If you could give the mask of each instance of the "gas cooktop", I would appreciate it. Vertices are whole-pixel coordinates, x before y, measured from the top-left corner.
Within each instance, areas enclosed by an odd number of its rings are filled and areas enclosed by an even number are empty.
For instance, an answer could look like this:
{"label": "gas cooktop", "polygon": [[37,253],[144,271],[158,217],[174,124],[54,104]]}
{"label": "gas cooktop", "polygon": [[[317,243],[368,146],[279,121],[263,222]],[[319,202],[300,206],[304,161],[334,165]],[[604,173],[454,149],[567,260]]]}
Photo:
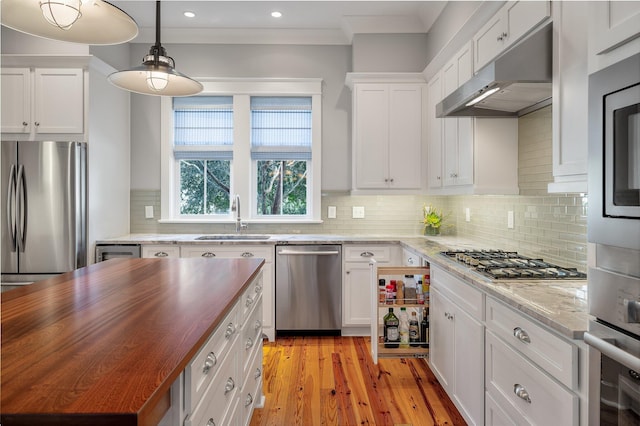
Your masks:
{"label": "gas cooktop", "polygon": [[441,252],[441,254],[466,265],[487,276],[494,279],[586,279],[586,274],[580,272],[575,268],[562,267],[546,262],[541,259],[535,259],[523,256],[515,252],[495,250],[465,251],[449,251]]}

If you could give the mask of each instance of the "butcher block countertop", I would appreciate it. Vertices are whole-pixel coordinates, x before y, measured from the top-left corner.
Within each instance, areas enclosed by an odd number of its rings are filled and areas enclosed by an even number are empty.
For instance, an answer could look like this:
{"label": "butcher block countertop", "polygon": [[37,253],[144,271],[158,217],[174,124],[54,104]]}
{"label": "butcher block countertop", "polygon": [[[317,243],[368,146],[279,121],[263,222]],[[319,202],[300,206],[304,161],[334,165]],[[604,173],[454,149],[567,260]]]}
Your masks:
{"label": "butcher block countertop", "polygon": [[213,332],[245,288],[257,276],[264,261],[260,259],[113,259],[1,294],[1,375],[0,420],[3,426],[22,425],[156,425],[170,406],[170,387]]}

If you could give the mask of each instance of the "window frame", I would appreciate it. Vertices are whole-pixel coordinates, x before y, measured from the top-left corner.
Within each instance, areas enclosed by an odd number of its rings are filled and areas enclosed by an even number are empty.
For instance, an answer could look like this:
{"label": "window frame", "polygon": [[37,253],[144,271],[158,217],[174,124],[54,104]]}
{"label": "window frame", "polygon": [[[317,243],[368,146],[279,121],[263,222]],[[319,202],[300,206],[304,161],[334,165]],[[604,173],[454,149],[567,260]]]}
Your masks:
{"label": "window frame", "polygon": [[[250,223],[321,223],[321,171],[322,151],[321,147],[322,133],[322,79],[314,78],[288,79],[199,79],[204,87],[203,96],[233,96],[234,130],[233,158],[231,162],[231,197],[236,193],[240,195],[243,221]],[[308,214],[304,216],[297,215],[257,216],[256,193],[257,188],[255,160],[251,159],[251,147],[250,143],[251,121],[250,100],[251,96],[300,96],[312,98],[312,157],[308,164],[309,176],[307,184],[308,198]],[[173,154],[173,133],[174,127],[172,97],[161,97],[161,205],[161,223],[224,223],[235,222],[235,213],[230,211],[228,215],[202,215],[192,216],[180,215],[178,194],[179,176],[179,168]]]}

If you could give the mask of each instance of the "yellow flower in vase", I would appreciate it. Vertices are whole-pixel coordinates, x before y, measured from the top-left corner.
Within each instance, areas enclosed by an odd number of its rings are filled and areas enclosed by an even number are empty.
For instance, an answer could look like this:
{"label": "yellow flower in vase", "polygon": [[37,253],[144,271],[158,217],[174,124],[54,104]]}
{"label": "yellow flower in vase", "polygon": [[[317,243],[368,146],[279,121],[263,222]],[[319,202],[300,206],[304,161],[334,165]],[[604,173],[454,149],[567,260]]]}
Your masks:
{"label": "yellow flower in vase", "polygon": [[423,215],[424,231],[424,235],[439,235],[441,226],[444,219],[444,214],[440,211],[437,210],[430,205],[428,207],[425,203],[423,206]]}

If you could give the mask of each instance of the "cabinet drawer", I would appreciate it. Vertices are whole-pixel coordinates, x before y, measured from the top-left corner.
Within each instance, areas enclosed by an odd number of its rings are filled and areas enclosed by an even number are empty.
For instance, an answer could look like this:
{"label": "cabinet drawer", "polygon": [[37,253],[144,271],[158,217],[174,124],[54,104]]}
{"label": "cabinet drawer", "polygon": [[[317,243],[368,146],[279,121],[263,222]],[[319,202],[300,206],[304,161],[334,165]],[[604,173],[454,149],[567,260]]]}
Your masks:
{"label": "cabinet drawer", "polygon": [[180,247],[172,245],[143,245],[142,247],[141,254],[143,258],[162,258],[167,257],[176,258],[180,257]]}
{"label": "cabinet drawer", "polygon": [[431,269],[431,285],[441,291],[468,314],[479,321],[484,321],[484,294],[480,291],[476,289],[450,274],[438,268],[434,268],[432,264]]}
{"label": "cabinet drawer", "polygon": [[273,246],[261,245],[260,246],[228,245],[212,245],[208,246],[200,245],[192,245],[190,246],[182,246],[182,257],[206,257],[229,258],[237,258],[244,257],[248,258],[255,257],[264,258],[266,262],[273,262]]}
{"label": "cabinet drawer", "polygon": [[[211,382],[218,376],[217,372],[222,371],[222,374],[229,374],[222,366],[222,361],[232,349],[235,341],[241,330],[241,325],[237,318],[238,316],[239,305],[237,303],[232,310],[227,315],[210,338],[186,368],[185,373],[185,387],[187,391],[185,397],[185,406],[188,411],[192,410],[200,400]],[[233,354],[230,355],[234,358],[238,358]]]}
{"label": "cabinet drawer", "polygon": [[525,418],[525,423],[543,425],[577,425],[579,399],[576,395],[551,378],[488,330],[486,336],[486,385],[487,391],[498,405],[512,418]]}
{"label": "cabinet drawer", "polygon": [[391,248],[387,246],[352,246],[346,245],[343,247],[344,253],[344,262],[368,262],[372,257],[378,262],[389,262],[391,258]]}
{"label": "cabinet drawer", "polygon": [[250,420],[253,409],[256,405],[261,403],[262,391],[261,392],[263,366],[262,365],[262,357],[257,354],[262,352],[262,344],[261,342],[252,353],[251,361],[247,370],[241,390],[240,401],[240,405],[238,409],[242,414],[240,417],[241,421],[238,426],[248,425]]}
{"label": "cabinet drawer", "polygon": [[510,344],[517,350],[569,388],[576,390],[578,382],[578,347],[553,334],[531,320],[527,319],[521,314],[488,297],[486,304],[486,324],[487,328]]}
{"label": "cabinet drawer", "polygon": [[234,414],[230,409],[242,383],[240,376],[237,372],[237,356],[232,352],[236,351],[231,351],[223,359],[220,366],[220,372],[210,384],[190,416],[185,421],[185,426],[198,426],[208,424],[207,421],[214,421],[210,424],[221,425],[228,424],[226,419]]}
{"label": "cabinet drawer", "polygon": [[262,306],[258,305],[252,312],[250,316],[245,323],[242,334],[242,341],[241,343],[243,351],[243,362],[242,366],[244,374],[247,374],[250,360],[255,353],[255,348],[261,344],[262,336]]}

